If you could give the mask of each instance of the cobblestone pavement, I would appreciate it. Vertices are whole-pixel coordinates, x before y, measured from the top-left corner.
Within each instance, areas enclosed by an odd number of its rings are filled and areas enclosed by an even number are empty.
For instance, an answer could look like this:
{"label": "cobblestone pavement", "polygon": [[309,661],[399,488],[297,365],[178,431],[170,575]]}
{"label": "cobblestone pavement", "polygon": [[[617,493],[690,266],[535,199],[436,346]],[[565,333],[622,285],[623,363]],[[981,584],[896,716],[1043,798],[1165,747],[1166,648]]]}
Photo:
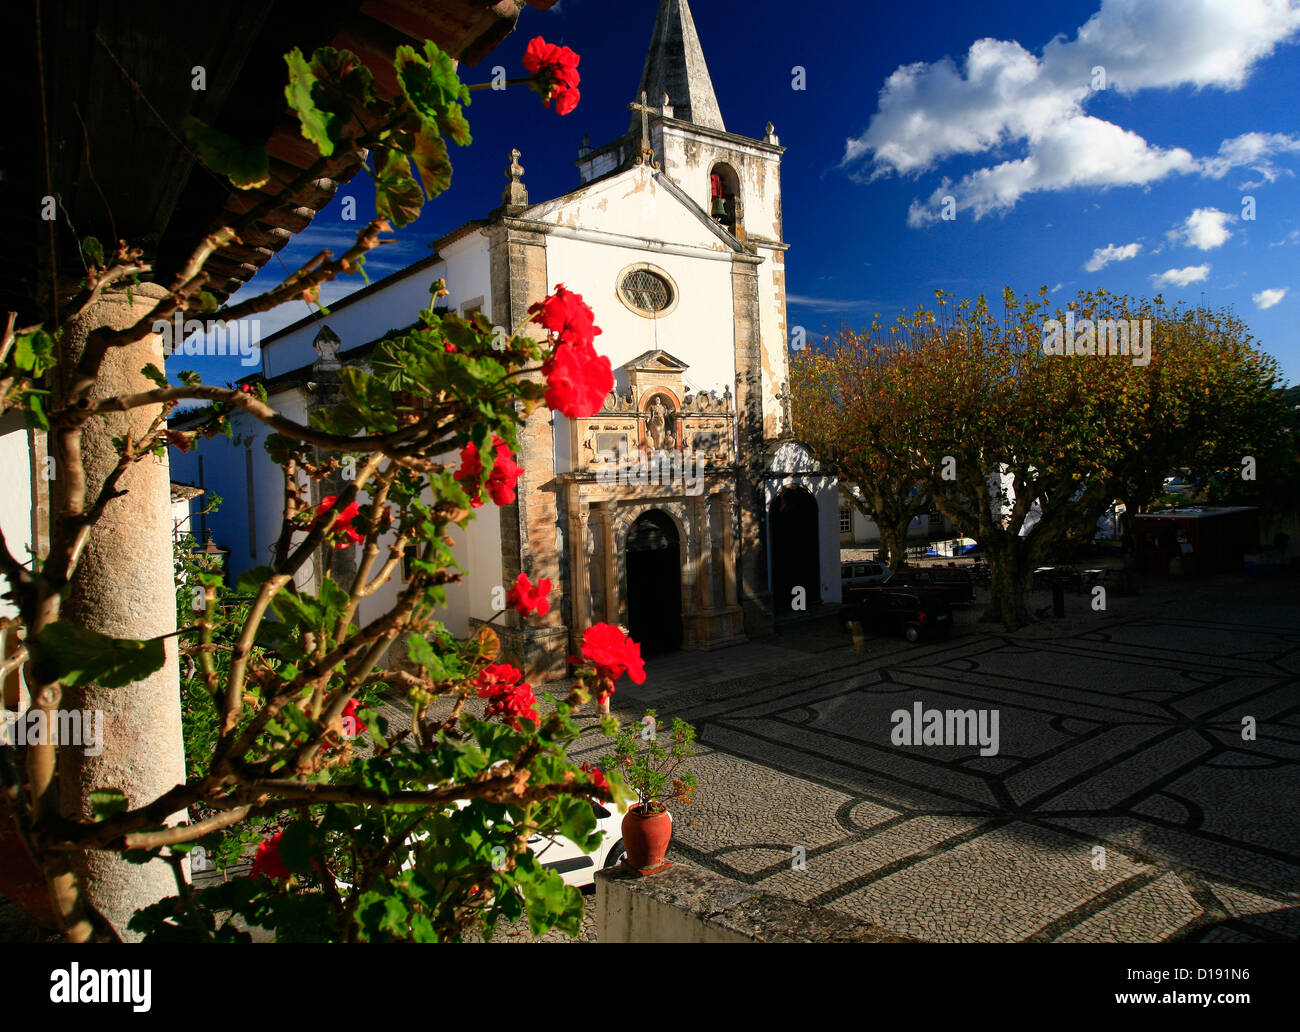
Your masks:
{"label": "cobblestone pavement", "polygon": [[[703,749],[693,765],[701,783],[695,803],[679,812],[673,849],[685,859],[788,897],[831,907],[916,938],[946,941],[1293,941],[1300,937],[1300,598],[1295,581],[1258,581],[1243,577],[1148,588],[1138,598],[1112,599],[1110,612],[1092,613],[1086,596],[1070,597],[1070,614],[1009,635],[977,624],[975,608],[965,607],[951,640],[921,646],[884,638],[853,652],[833,618],[786,624],[775,639],[712,653],[681,653],[651,661],[644,686],[621,685],[615,699],[618,715],[634,720],[646,705],[696,724]],[[891,745],[891,714],[919,703],[926,709],[998,711],[1000,750],[982,757],[978,745]],[[578,743],[577,759],[599,758],[606,743],[594,733]],[[1243,740],[1243,717],[1255,718],[1256,738]]]}

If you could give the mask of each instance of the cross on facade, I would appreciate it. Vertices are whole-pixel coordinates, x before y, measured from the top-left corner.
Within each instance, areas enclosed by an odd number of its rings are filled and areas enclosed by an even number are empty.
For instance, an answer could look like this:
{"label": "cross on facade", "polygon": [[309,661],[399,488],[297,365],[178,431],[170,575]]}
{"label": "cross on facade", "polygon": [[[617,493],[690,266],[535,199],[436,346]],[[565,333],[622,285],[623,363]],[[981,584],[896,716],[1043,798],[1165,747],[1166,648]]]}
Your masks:
{"label": "cross on facade", "polygon": [[791,405],[792,395],[789,389],[788,382],[783,382],[780,391],[775,395],[781,404],[783,417],[783,432],[788,433],[792,433]]}
{"label": "cross on facade", "polygon": [[640,94],[640,101],[629,104],[629,109],[641,112],[642,131],[641,150],[637,160],[637,164],[648,164],[654,166],[654,156],[649,134],[648,121],[649,114],[656,109],[647,104],[647,93],[643,90]]}

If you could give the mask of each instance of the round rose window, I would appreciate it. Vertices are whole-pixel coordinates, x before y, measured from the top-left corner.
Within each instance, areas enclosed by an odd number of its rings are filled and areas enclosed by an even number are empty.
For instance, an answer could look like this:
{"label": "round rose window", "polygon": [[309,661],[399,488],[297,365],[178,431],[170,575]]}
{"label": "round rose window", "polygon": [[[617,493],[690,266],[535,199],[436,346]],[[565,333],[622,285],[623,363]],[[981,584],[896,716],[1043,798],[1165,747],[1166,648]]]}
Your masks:
{"label": "round rose window", "polygon": [[672,289],[667,279],[644,268],[631,271],[624,276],[620,285],[620,290],[624,299],[629,306],[647,313],[656,313],[668,308],[672,300]]}

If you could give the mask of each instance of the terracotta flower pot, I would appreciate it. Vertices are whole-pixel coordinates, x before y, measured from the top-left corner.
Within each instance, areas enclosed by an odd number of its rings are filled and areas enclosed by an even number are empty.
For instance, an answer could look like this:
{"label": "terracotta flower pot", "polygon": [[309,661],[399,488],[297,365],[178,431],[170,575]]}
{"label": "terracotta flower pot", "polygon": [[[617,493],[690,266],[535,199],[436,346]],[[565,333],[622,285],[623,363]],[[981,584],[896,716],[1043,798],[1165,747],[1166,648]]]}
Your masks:
{"label": "terracotta flower pot", "polygon": [[622,822],[622,832],[626,864],[637,871],[651,870],[663,865],[672,834],[672,818],[666,809],[656,813],[645,813],[640,803],[629,808]]}

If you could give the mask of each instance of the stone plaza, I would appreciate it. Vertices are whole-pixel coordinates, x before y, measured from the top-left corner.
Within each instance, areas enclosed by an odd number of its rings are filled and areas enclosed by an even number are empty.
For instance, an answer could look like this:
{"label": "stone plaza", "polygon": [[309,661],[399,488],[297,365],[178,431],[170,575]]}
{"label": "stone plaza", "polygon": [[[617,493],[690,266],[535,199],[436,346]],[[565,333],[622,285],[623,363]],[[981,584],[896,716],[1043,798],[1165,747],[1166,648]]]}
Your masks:
{"label": "stone plaza", "polygon": [[[950,641],[921,645],[876,638],[857,653],[833,618],[786,624],[777,638],[714,653],[680,653],[650,661],[645,686],[620,685],[614,710],[624,719],[636,719],[645,705],[696,724],[701,745],[693,766],[701,783],[693,805],[677,808],[672,856],[776,894],[835,909],[899,933],[931,941],[1294,941],[1300,934],[1300,622],[1294,582],[1227,577],[1199,584],[1165,582],[1093,614],[1083,596],[1071,600],[1069,615],[1010,634],[977,622],[977,609],[967,606]],[[995,708],[1000,712],[1000,751],[981,757],[978,746],[893,746],[890,714],[919,702],[938,709]],[[598,759],[606,743],[594,732],[574,751],[577,759]],[[1245,717],[1254,717],[1254,738],[1243,737]]]}

